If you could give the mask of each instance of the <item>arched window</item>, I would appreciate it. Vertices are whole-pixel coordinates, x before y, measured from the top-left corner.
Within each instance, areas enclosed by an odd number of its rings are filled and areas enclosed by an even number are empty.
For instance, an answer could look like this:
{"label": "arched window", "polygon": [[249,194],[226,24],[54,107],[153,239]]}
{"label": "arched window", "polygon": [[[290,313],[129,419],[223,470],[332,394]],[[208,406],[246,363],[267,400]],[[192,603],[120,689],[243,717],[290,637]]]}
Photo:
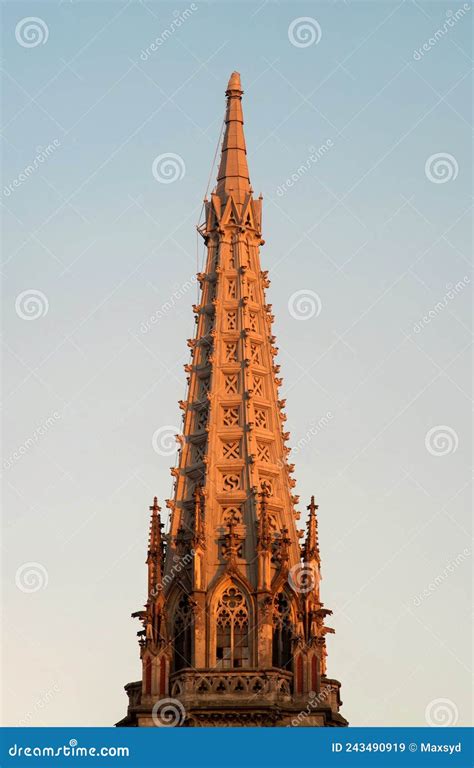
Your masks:
{"label": "arched window", "polygon": [[291,611],[289,602],[287,597],[284,593],[280,593],[275,596],[274,602],[273,619],[273,635],[272,662],[273,666],[285,669],[291,672],[292,660],[292,651],[291,646],[292,632]]}
{"label": "arched window", "polygon": [[234,586],[230,586],[223,593],[218,604],[216,614],[216,667],[221,668],[240,668],[249,666],[249,621],[247,601],[241,591]]}
{"label": "arched window", "polygon": [[191,609],[187,595],[183,595],[178,602],[174,616],[173,631],[174,667],[174,671],[191,666],[191,630],[192,618]]}
{"label": "arched window", "polygon": [[152,661],[150,656],[147,656],[144,665],[144,694],[151,694],[152,686]]}

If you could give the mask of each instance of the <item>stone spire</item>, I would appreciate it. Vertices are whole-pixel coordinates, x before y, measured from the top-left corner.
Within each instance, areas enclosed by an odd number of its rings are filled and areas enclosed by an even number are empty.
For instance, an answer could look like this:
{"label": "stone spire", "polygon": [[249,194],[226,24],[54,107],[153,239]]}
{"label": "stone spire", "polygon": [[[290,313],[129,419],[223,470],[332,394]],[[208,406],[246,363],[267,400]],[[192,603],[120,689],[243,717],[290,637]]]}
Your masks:
{"label": "stone spire", "polygon": [[340,713],[339,683],[325,676],[325,617],[330,613],[319,600],[319,555],[314,498],[311,503],[306,543],[299,545],[305,533],[297,529],[299,497],[294,493],[293,465],[288,463],[289,434],[285,429],[285,400],[278,395],[282,381],[276,358],[278,351],[272,330],[273,314],[265,293],[271,283],[260,262],[262,198],[254,199],[250,184],[243,130],[241,77],[234,71],[228,83],[226,125],[216,187],[205,204],[205,219],[199,230],[207,247],[206,266],[198,276],[201,290],[198,303],[193,306],[196,333],[188,341],[191,359],[185,366],[188,384],[187,397],[179,403],[183,420],[178,461],[171,473],[174,480],[173,497],[166,502],[171,514],[164,561],[159,510],[156,499],[153,505],[149,553],[149,596],[145,611],[137,613],[146,628],[141,635],[142,681],[129,687],[130,707],[124,725],[153,725],[159,695],[177,700],[186,725],[286,725],[307,707],[310,691],[322,696],[310,710],[304,725],[347,725]]}
{"label": "stone spire", "polygon": [[303,553],[305,562],[316,562],[319,570],[320,568],[320,557],[318,535],[317,511],[319,507],[315,502],[314,494],[307,508],[309,515],[307,523],[307,533]]}
{"label": "stone spire", "polygon": [[239,73],[233,72],[230,78],[226,92],[227,100],[227,105],[225,121],[226,125],[217,180],[216,192],[224,203],[231,192],[236,205],[241,205],[246,197],[251,191],[243,124],[242,97],[243,93]]}
{"label": "stone spire", "polygon": [[151,514],[147,560],[148,572],[148,596],[155,594],[162,580],[165,548],[162,536],[162,530],[164,526],[161,522],[160,513],[161,509],[158,504],[158,500],[155,495],[153,505],[149,507]]}

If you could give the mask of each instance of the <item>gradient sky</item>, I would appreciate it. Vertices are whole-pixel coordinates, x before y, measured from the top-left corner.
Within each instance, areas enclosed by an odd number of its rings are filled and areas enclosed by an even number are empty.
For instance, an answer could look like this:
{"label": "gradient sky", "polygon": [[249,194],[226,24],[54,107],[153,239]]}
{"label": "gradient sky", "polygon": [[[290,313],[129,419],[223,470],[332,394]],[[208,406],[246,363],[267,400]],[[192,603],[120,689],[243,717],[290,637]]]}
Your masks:
{"label": "gradient sky", "polygon": [[[109,725],[125,715],[124,684],[140,677],[137,625],[129,616],[145,602],[148,507],[154,494],[163,500],[170,495],[172,457],[156,455],[151,442],[156,428],[181,424],[177,400],[185,393],[186,338],[192,335],[195,289],[186,287],[196,271],[196,226],[224,114],[226,80],[233,69],[241,71],[250,171],[255,191],[264,195],[263,269],[269,269],[283,387],[293,445],[305,439],[294,458],[302,511],[313,492],[319,502],[324,601],[337,634],[328,640],[328,674],[342,680],[343,715],[354,725],[422,725],[437,715],[464,726],[470,724],[470,410],[471,283],[471,9],[436,39],[432,37],[463,2],[196,2],[197,10],[145,61],[139,55],[192,3],[53,1],[3,3],[2,126],[4,439],[3,443],[4,723],[11,725]],[[298,17],[313,17],[321,27],[321,40],[300,48],[289,41],[288,26]],[[159,183],[151,173],[154,159],[165,152],[180,155],[184,176],[170,184]],[[25,48],[14,35],[19,21],[38,16],[49,28],[45,43]],[[316,292],[322,310],[304,321],[293,318],[287,303],[295,291]],[[38,319],[24,319],[23,292],[40,291]],[[20,184],[20,173],[55,139],[54,151]],[[25,591],[25,563],[35,563],[41,589]],[[176,292],[180,297],[145,334],[143,327]],[[308,169],[283,195],[278,190],[306,162]],[[330,149],[314,164],[310,151],[330,140]],[[434,169],[433,154],[448,158]]]}

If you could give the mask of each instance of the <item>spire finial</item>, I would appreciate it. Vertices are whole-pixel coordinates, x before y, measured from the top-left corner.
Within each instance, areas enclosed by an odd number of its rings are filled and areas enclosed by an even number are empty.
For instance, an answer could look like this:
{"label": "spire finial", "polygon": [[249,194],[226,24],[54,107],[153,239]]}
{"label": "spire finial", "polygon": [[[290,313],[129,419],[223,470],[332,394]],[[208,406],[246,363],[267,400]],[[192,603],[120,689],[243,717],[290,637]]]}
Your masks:
{"label": "spire finial", "polygon": [[237,92],[241,95],[244,93],[241,86],[240,73],[234,71],[230,76],[227,88],[226,95],[230,96],[231,92]]}
{"label": "spire finial", "polygon": [[309,516],[307,524],[307,533],[304,548],[304,555],[306,560],[309,561],[315,560],[319,565],[320,561],[319,544],[318,537],[317,514],[318,506],[315,502],[314,494],[307,508],[309,512]]}
{"label": "spire finial", "polygon": [[246,147],[243,128],[243,117],[241,100],[243,92],[239,72],[233,72],[230,77],[226,91],[227,105],[225,121],[226,127],[222,147],[221,157],[217,180],[216,193],[225,203],[230,193],[236,205],[242,205],[250,192],[250,182],[246,154]]}
{"label": "spire finial", "polygon": [[147,561],[148,567],[148,593],[150,597],[156,596],[157,586],[161,580],[163,566],[164,562],[165,546],[162,531],[164,525],[161,521],[160,513],[161,509],[158,503],[158,499],[155,495],[153,503],[149,508],[151,512]]}

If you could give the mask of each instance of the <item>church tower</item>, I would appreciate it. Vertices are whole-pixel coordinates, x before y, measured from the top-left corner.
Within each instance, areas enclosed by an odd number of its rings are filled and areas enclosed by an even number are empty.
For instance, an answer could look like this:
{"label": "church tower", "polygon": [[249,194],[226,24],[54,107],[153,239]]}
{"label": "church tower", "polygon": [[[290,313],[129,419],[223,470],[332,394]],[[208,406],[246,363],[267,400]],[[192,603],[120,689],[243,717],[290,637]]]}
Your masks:
{"label": "church tower", "polygon": [[243,126],[242,91],[239,73],[233,72],[228,83],[225,129],[216,187],[205,204],[205,222],[198,228],[208,249],[205,271],[197,275],[201,287],[199,303],[193,307],[197,330],[188,343],[192,358],[185,367],[188,383],[187,399],[178,403],[184,415],[178,462],[174,469],[174,498],[165,502],[170,511],[170,530],[165,536],[157,498],[152,505],[148,553],[148,597],[144,610],[133,614],[143,622],[139,637],[143,679],[125,686],[129,697],[128,713],[118,726],[344,726],[348,723],[340,714],[340,683],[326,675],[326,634],[334,631],[324,625],[330,612],[320,600],[320,561],[316,505],[312,496],[306,532],[297,530],[298,504],[285,424],[284,402],[279,395],[281,379],[272,327],[272,306],[266,302],[265,290],[269,285],[268,273],[260,265],[262,198],[255,198],[250,183]]}

